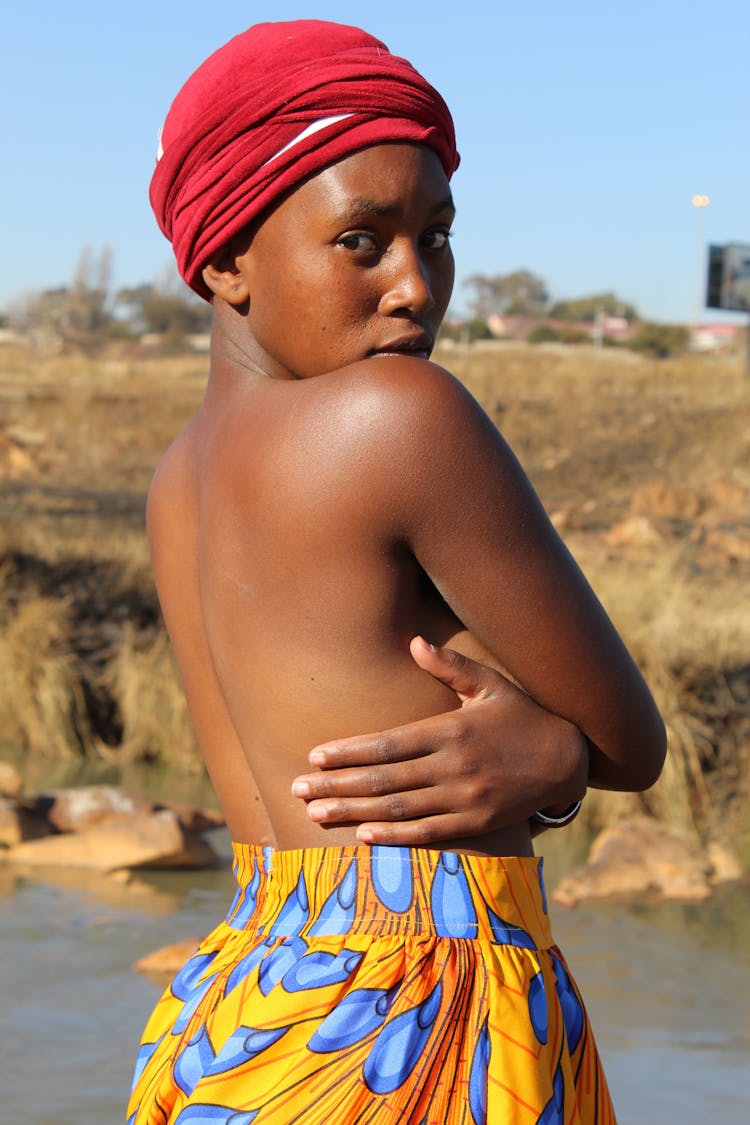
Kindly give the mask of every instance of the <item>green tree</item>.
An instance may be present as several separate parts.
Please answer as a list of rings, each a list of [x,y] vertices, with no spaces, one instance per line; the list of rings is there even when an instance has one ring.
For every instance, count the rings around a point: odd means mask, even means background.
[[[440,329],[439,338],[462,343],[472,343],[479,340],[486,340],[494,338],[486,322],[478,317],[463,321],[458,320],[444,321]]]
[[[109,327],[113,321],[113,300],[111,288],[112,251],[106,245],[96,254],[89,246],[85,246],[80,254],[71,285],[54,288],[31,294],[15,304],[12,318],[20,328],[36,338],[53,340],[84,349],[91,349],[106,340]]]
[[[598,315],[621,316],[630,321],[637,319],[637,312],[634,306],[623,301],[611,292],[604,292],[574,299],[568,299],[556,302],[550,309],[549,314],[550,318],[580,321],[593,321]]]
[[[116,304],[133,334],[153,333],[164,337],[168,344],[172,346],[182,343],[188,335],[209,331],[211,321],[211,308],[207,303],[182,286],[179,292],[168,281],[160,284],[145,284],[120,290],[117,295]]]
[[[491,276],[476,274],[465,280],[463,285],[474,291],[469,303],[474,317],[486,321],[491,315],[523,315],[538,316],[544,313],[549,300],[546,284],[542,279],[527,269],[520,269],[508,274]]]
[[[557,342],[565,344],[578,344],[591,343],[590,335],[585,331],[580,331],[574,327],[568,328],[555,328],[543,321],[537,325],[527,334],[526,339],[529,344],[538,344],[550,342]]]
[[[664,358],[671,355],[680,354],[687,350],[689,342],[689,331],[685,326],[665,324],[652,322],[644,322],[628,344],[631,349],[649,354],[658,358]]]

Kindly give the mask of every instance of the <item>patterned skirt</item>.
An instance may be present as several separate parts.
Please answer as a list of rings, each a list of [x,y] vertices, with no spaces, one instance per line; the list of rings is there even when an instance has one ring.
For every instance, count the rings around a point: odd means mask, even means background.
[[[288,851],[234,844],[238,890],[226,919],[201,943],[160,999],[147,1025],[138,1054],[127,1125],[478,1125],[611,1125],[616,1121],[583,1003],[560,952],[552,941],[539,859],[474,857],[455,853],[391,847],[337,847]]]

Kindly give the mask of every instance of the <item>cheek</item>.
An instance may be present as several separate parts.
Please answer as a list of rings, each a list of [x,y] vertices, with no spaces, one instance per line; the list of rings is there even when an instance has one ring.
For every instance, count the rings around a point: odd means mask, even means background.
[[[448,259],[441,268],[435,290],[444,300],[445,305],[447,305],[453,290],[455,275],[455,263],[451,253]]]
[[[363,282],[361,275],[343,276],[341,270],[329,270],[317,275],[315,281],[314,295],[308,298],[308,318],[317,317],[320,324],[332,329],[336,327],[341,330],[359,329],[364,331],[368,320],[376,313],[378,302],[377,293],[373,285]]]

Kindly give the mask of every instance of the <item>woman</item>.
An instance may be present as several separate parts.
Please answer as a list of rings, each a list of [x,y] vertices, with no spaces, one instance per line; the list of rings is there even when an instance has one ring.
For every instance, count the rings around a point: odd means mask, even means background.
[[[356,27],[300,21],[255,26],[212,55],[184,85],[167,118],[150,198],[187,282],[214,304],[210,379],[200,412],[163,458],[150,491],[148,521],[157,586],[202,750],[235,843],[238,894],[227,918],[201,945],[156,1007],[139,1054],[128,1121],[224,1122],[611,1122],[614,1116],[585,1011],[550,931],[540,869],[531,844],[531,794],[566,802],[580,794],[521,784],[499,817],[485,796],[480,821],[470,825],[471,792],[486,788],[485,772],[463,785],[434,784],[437,753],[416,755],[413,742],[455,709],[453,745],[439,753],[462,783],[474,767],[459,738],[464,715],[503,690],[511,697],[517,743],[542,730],[541,709],[555,717],[555,745],[588,747],[590,779],[603,786],[641,789],[657,777],[664,755],[664,728],[646,687],[606,615],[556,534],[511,451],[473,399],[448,373],[427,362],[453,286],[450,177],[458,162],[450,114],[438,94],[406,63]],[[362,760],[362,749],[340,742],[355,731],[389,729],[402,731],[379,741],[382,765],[351,773],[302,773],[308,763],[322,767]],[[266,847],[258,846],[258,796],[267,812]],[[445,676],[446,647],[461,654]]]

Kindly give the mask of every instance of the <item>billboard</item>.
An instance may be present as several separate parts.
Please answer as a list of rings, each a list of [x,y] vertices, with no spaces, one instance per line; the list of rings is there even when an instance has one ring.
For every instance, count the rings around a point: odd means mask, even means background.
[[[706,307],[750,312],[750,244],[730,244],[722,246],[709,245]]]

